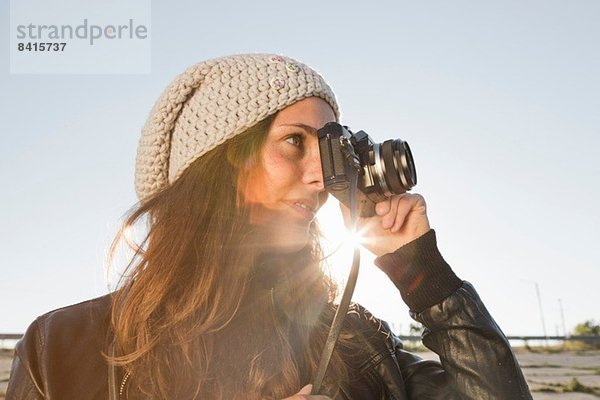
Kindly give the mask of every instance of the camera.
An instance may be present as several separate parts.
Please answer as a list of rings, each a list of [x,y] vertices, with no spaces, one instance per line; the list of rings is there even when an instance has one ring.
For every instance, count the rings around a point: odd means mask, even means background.
[[[387,140],[382,143],[376,143],[362,130],[353,134],[347,127],[335,122],[330,122],[317,131],[318,136],[320,156],[325,189],[349,208],[352,184],[356,179],[358,189],[356,198],[359,217],[369,217],[375,215],[375,204],[396,194],[404,193],[416,185],[417,179],[415,166],[411,151],[408,143],[400,139]]]

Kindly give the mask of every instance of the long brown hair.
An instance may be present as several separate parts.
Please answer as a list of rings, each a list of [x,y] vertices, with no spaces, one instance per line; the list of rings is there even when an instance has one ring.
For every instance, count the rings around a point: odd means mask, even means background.
[[[147,234],[140,244],[128,243],[135,253],[121,278],[113,297],[112,322],[118,355],[108,361],[124,368],[130,375],[128,384],[130,397],[188,399],[199,398],[222,399],[280,399],[290,396],[309,381],[318,361],[332,315],[331,302],[335,294],[335,286],[319,268],[322,256],[316,224],[311,227],[311,239],[305,248],[291,257],[260,254],[255,230],[248,222],[248,211],[240,205],[238,183],[243,177],[243,165],[258,160],[260,149],[274,115],[196,160],[177,181],[131,210],[111,247],[110,260],[131,228],[144,219],[147,223]],[[336,355],[329,369],[332,379],[343,379],[347,374],[344,362]]]

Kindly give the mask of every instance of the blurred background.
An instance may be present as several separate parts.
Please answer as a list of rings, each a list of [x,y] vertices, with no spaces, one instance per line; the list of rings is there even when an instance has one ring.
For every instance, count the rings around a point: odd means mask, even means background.
[[[320,2],[310,0],[301,2],[151,2],[150,73],[137,74],[10,74],[9,69],[9,37],[1,34],[0,115],[2,140],[0,146],[0,333],[22,333],[36,315],[109,292],[103,261],[124,212],[137,201],[133,189],[134,159],[141,126],[162,89],[190,64],[231,53],[274,52],[297,58],[321,72],[335,90],[342,109],[342,122],[356,130],[363,129],[378,141],[399,137],[411,143],[419,178],[415,191],[426,197],[432,227],[436,229],[441,252],[460,277],[473,283],[504,332],[511,335],[564,335],[582,321],[600,318],[600,244],[600,189],[598,151],[600,147],[600,4],[597,0],[504,2],[445,1]],[[354,299],[391,324],[398,333],[408,334],[411,320],[396,290],[372,264],[372,257],[365,253]],[[338,246],[343,228],[335,201],[331,199],[319,215],[328,237],[328,250]],[[346,246],[330,258],[332,273],[343,283],[352,257]],[[9,1],[0,2],[1,24],[9,26]],[[90,15],[101,5],[90,2]],[[101,3],[105,14],[111,10],[109,3]]]

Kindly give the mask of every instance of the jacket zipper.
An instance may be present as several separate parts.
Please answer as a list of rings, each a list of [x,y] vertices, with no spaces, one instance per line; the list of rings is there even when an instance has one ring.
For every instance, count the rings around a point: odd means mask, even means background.
[[[127,397],[123,397],[125,390],[128,378],[130,377],[130,372],[126,372],[121,383],[119,391],[119,399],[120,399],[126,398]]]

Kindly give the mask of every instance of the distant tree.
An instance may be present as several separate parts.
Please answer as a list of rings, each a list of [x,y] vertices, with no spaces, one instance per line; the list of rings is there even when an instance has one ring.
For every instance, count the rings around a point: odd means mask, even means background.
[[[416,352],[426,351],[427,349],[423,345],[420,339],[415,340],[406,341],[402,344],[406,350]],[[409,335],[416,337],[421,337],[424,330],[424,326],[419,323],[409,323]]]
[[[410,335],[417,336],[418,336],[422,335],[424,328],[420,323],[410,323],[409,327],[409,331]]]
[[[593,320],[588,320],[582,323],[581,323],[576,326],[574,331],[574,335],[581,336],[587,336],[598,337],[597,341],[596,339],[588,340],[577,343],[580,348],[585,349],[589,349],[591,348],[596,349],[600,349],[600,325]]]
[[[588,320],[584,322],[579,324],[575,328],[575,335],[582,336],[600,336],[600,325],[593,320]]]

